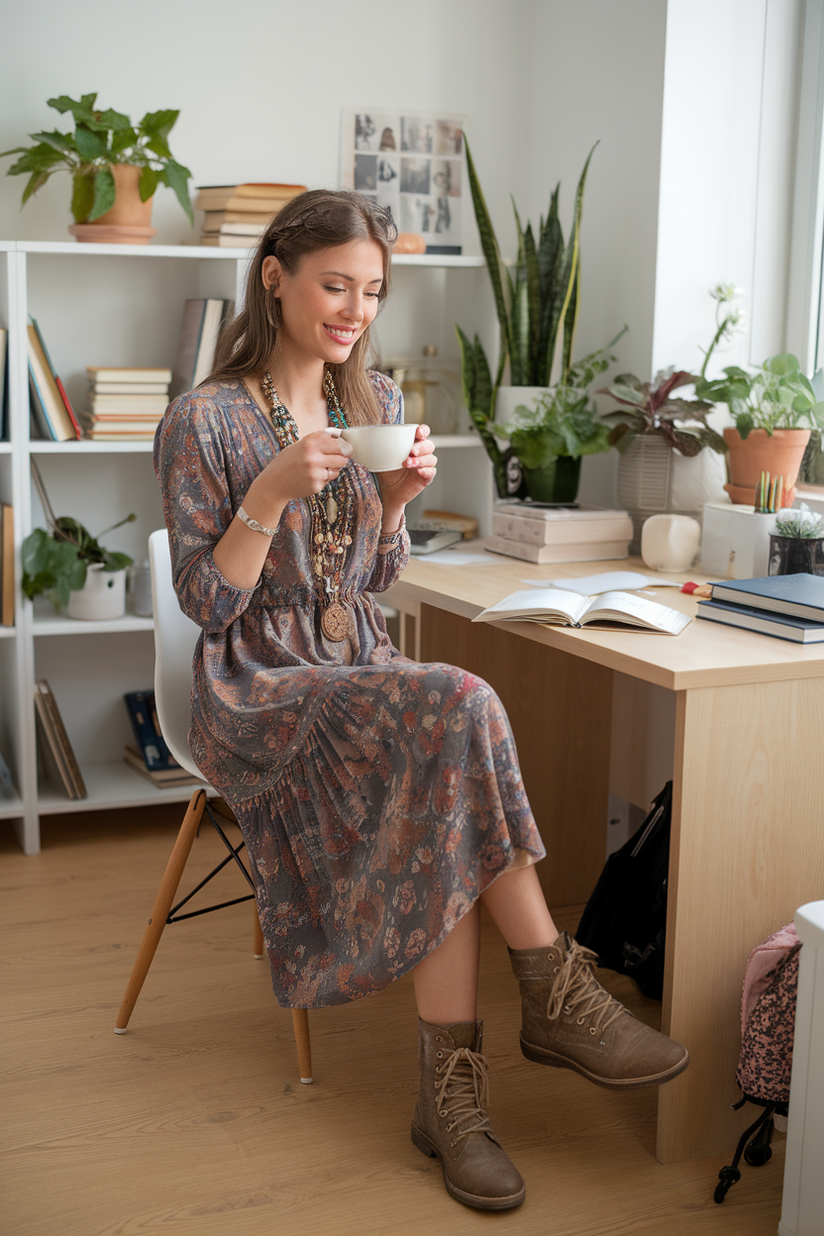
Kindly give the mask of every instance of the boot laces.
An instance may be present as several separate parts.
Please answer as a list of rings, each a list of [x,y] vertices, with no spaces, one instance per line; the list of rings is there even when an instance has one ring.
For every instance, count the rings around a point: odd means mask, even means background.
[[[549,1020],[557,1020],[563,1012],[570,1016],[578,1009],[578,1021],[581,1025],[587,1019],[591,1019],[594,1030],[602,1032],[626,1010],[594,977],[593,968],[597,960],[597,954],[573,941],[568,948],[564,962],[550,993],[547,1006],[547,1016]]]
[[[495,1140],[486,1109],[488,1102],[488,1062],[483,1055],[464,1047],[455,1049],[443,1063],[436,1068],[437,1086],[436,1108],[439,1116],[447,1116],[450,1121],[446,1128],[453,1136],[452,1144],[474,1133],[487,1133]]]

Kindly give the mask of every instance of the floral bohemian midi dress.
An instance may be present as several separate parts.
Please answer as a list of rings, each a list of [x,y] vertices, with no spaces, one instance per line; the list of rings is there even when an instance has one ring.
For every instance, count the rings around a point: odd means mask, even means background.
[[[251,483],[279,449],[273,426],[241,382],[206,384],[172,402],[157,432],[154,454],[171,546],[174,579],[181,609],[203,629],[195,651],[190,750],[198,768],[234,809],[247,845],[276,998],[283,1006],[312,1007],[342,1003],[378,990],[404,974],[442,941],[488,885],[505,870],[539,860],[545,854],[523,787],[509,724],[498,698],[485,681],[452,666],[411,662],[394,650],[373,596],[393,584],[408,561],[408,536],[383,556],[377,553],[382,511],[376,480],[364,467],[349,461],[356,500],[352,539],[344,563],[343,594],[354,617],[354,635],[338,644],[323,637],[309,555],[310,514],[306,501],[291,501],[283,513],[257,587],[248,590],[230,585],[214,564],[211,550],[226,530]],[[395,385],[377,373],[370,375],[385,422],[402,419],[402,400]]]

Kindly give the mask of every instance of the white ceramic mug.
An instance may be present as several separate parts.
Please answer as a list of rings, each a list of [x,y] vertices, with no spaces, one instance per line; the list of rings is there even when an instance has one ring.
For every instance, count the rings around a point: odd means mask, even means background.
[[[646,566],[654,570],[677,572],[687,571],[693,564],[699,551],[701,529],[699,522],[688,516],[675,514],[660,514],[648,518],[643,524],[641,538],[641,556]]]
[[[352,448],[351,458],[372,472],[381,472],[400,468],[408,456],[415,439],[417,424],[368,425],[349,427],[342,431],[341,436]]]

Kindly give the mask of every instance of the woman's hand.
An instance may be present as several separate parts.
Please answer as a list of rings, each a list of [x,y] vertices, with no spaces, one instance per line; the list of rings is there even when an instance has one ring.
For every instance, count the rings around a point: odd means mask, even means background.
[[[353,447],[341,439],[339,429],[325,428],[308,434],[280,451],[254,481],[244,500],[245,508],[255,499],[267,505],[278,505],[281,509],[290,500],[303,498],[321,491],[329,481],[335,479],[348,462]]]
[[[379,474],[379,481],[382,501],[386,512],[398,512],[398,522],[402,509],[428,486],[435,477],[437,460],[432,442],[429,437],[429,427],[422,424],[417,426],[415,439],[409,455],[400,469]]]

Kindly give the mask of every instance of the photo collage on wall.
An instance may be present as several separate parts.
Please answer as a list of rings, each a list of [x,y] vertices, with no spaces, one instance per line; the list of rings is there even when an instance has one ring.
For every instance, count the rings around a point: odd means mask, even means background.
[[[438,114],[351,109],[344,112],[342,127],[341,176],[342,186],[371,196],[390,210],[399,232],[421,236],[430,254],[461,254],[463,166],[463,117]]]

